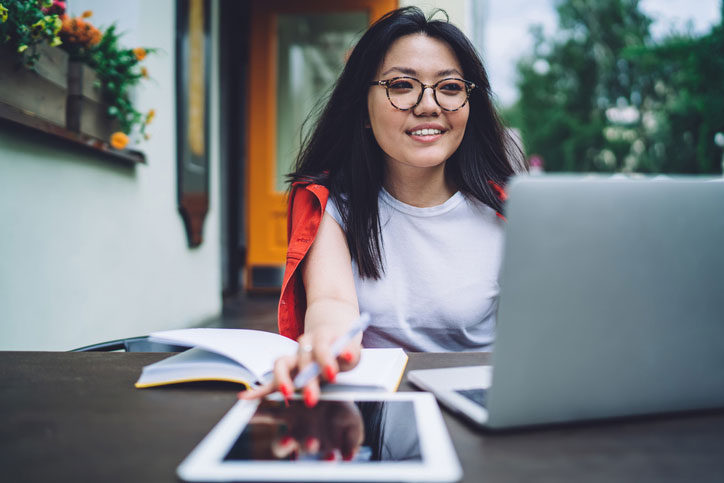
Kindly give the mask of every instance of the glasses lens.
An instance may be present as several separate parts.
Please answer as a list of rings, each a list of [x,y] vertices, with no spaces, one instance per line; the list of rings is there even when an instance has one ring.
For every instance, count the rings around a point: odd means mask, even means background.
[[[393,105],[399,109],[408,109],[414,106],[419,98],[422,87],[420,82],[411,78],[398,78],[390,80],[387,86],[388,94],[389,98]]]
[[[467,86],[462,80],[456,79],[446,79],[439,83],[437,86],[435,94],[439,105],[444,109],[449,110],[454,110],[458,109],[464,105],[467,99]]]

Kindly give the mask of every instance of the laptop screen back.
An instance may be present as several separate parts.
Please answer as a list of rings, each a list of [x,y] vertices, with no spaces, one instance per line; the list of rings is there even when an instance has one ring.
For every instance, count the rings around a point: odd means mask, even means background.
[[[509,187],[505,253],[501,276],[501,290],[492,386],[487,397],[491,427],[559,422],[724,406],[724,182],[689,179],[612,179],[569,177],[531,177],[514,180]]]

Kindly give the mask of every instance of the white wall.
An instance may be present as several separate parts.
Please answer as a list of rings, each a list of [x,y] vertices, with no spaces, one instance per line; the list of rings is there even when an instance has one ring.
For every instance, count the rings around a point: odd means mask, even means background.
[[[127,2],[91,2],[99,17],[98,7],[126,9],[128,2],[137,5],[125,11],[136,12],[134,39],[140,45],[159,48],[161,52],[144,60],[152,78],[141,86],[136,95],[138,110],[156,109],[156,118],[149,129],[152,139],[141,144],[148,163],[131,168],[113,164],[97,154],[54,141],[42,134],[0,127],[0,339],[0,350],[64,350],[104,340],[144,334],[154,330],[192,326],[221,313],[221,294],[218,179],[219,171],[217,70],[212,73],[210,211],[204,224],[204,241],[200,248],[188,249],[184,227],[177,210],[174,65],[175,1],[169,0],[146,2],[131,0]],[[80,13],[79,0],[74,0],[73,13]]]

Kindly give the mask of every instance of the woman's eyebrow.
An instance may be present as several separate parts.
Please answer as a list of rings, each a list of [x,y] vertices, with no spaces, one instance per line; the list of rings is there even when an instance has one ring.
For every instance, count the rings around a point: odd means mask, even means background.
[[[417,75],[417,71],[413,69],[404,67],[399,67],[395,66],[390,68],[381,74],[383,77],[390,73],[394,71],[397,71],[405,75],[413,76]]]
[[[389,74],[394,71],[400,72],[401,74],[411,76],[415,76],[419,74],[415,69],[404,67],[394,66],[385,71],[380,75],[383,77]],[[462,77],[462,73],[454,68],[439,71],[435,74],[439,77],[443,77],[453,75],[457,75]]]
[[[439,77],[441,77],[455,75],[457,75],[461,77],[463,77],[462,73],[456,69],[452,68],[453,69],[448,69],[436,72]]]

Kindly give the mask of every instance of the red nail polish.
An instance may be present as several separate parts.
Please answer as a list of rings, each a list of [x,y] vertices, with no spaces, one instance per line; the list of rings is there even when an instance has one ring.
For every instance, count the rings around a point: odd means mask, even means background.
[[[316,397],[311,390],[307,388],[307,389],[304,390],[304,401],[305,405],[309,408],[315,407],[317,403],[317,399]]]
[[[287,435],[280,440],[279,444],[282,446],[286,446],[292,443],[293,442],[293,438],[291,436]]]
[[[287,384],[283,383],[282,382],[279,386],[279,390],[285,398],[286,398],[290,397],[292,392],[290,388]]]
[[[350,452],[343,455],[343,460],[346,461],[351,461],[354,457],[354,451],[350,451]]]
[[[328,451],[324,456],[324,461],[334,461],[337,459],[336,454],[334,451]]]
[[[340,356],[341,359],[348,363],[352,361],[354,356],[352,352],[350,351],[344,351]]]
[[[324,367],[324,371],[325,377],[329,382],[334,383],[336,378],[336,372],[333,366],[331,365],[327,365]]]
[[[318,439],[314,437],[308,437],[305,441],[305,450],[309,453],[316,453],[319,449],[319,447],[320,443]]]

